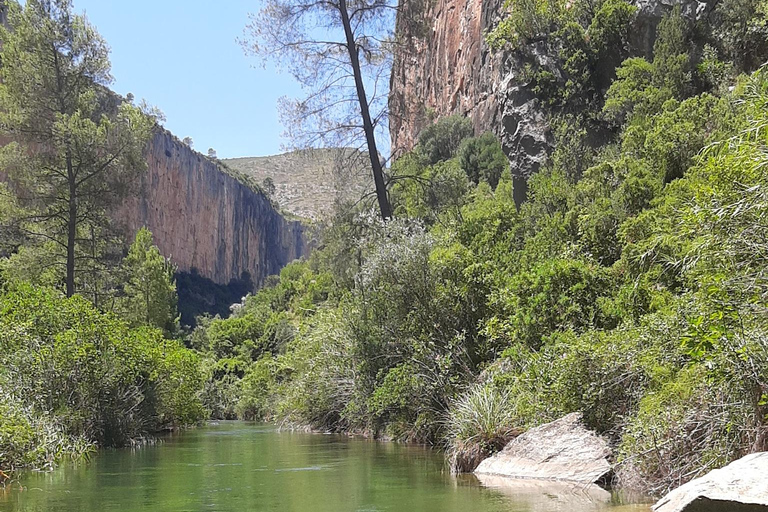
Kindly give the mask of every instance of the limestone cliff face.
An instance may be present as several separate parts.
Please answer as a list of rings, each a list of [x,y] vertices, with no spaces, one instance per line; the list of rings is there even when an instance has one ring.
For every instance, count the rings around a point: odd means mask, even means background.
[[[474,121],[476,131],[485,131],[497,121],[498,111],[497,90],[502,77],[500,57],[492,55],[484,41],[483,33],[492,26],[500,11],[502,0],[436,0],[427,4],[418,16],[420,21],[414,26],[399,19],[397,31],[403,42],[404,50],[396,54],[392,72],[390,92],[390,129],[393,151],[400,152],[412,148],[420,131],[434,119],[456,113],[468,116]]]
[[[266,276],[277,273],[286,264],[308,252],[304,229],[300,222],[289,221],[282,217],[263,194],[254,191],[222,171],[217,164],[192,150],[167,131],[158,129],[147,148],[148,171],[142,176],[139,194],[126,201],[117,216],[127,236],[132,237],[140,227],[147,226],[153,233],[156,245],[164,255],[171,258],[181,271],[196,269],[203,276],[223,285],[247,271],[255,284],[260,284]]]
[[[551,150],[551,137],[545,115],[534,95],[520,79],[525,63],[515,53],[491,52],[483,35],[498,23],[503,11],[503,0],[437,0],[425,9],[422,26],[415,30],[401,20],[397,31],[411,50],[396,55],[392,74],[390,100],[390,129],[394,155],[413,148],[420,131],[434,119],[453,114],[460,114],[471,118],[477,134],[490,130],[499,137],[515,178],[526,178],[539,169]],[[542,54],[537,54],[534,49],[534,58],[547,58]]]
[[[526,65],[534,63],[544,69],[553,65],[542,41],[532,43],[526,52],[505,51],[491,52],[484,40],[484,34],[495,26],[504,14],[503,0],[435,0],[426,4],[420,18],[422,23],[408,24],[402,19],[398,20],[397,32],[403,43],[404,50],[396,54],[392,73],[390,95],[390,131],[394,156],[413,147],[421,130],[434,119],[453,114],[461,114],[470,117],[477,133],[491,131],[496,134],[509,160],[513,177],[525,187],[525,181],[543,165],[551,152],[553,142],[546,114],[525,78],[523,71]],[[634,55],[651,55],[657,27],[663,15],[679,4],[684,15],[699,20],[711,10],[715,0],[633,0],[638,8],[630,42]],[[406,7],[419,0],[405,0]]]

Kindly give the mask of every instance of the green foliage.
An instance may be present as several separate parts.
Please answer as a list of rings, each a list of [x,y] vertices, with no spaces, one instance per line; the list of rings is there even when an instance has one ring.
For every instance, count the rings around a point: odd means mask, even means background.
[[[579,117],[589,130],[599,129],[597,115],[602,107],[604,92],[615,76],[615,69],[629,54],[629,36],[636,7],[623,0],[609,0],[594,2],[586,0],[570,3],[557,0],[508,0],[505,4],[507,14],[486,38],[492,49],[498,50],[510,42],[520,66],[524,68],[521,85],[534,94],[551,116],[566,114]]]
[[[684,370],[655,393],[646,395],[641,402],[636,416],[628,425],[620,446],[620,477],[629,484],[636,484],[638,479],[644,479],[651,484],[650,491],[658,494],[677,486],[679,481],[701,476],[713,467],[719,467],[742,455],[743,445],[749,440],[739,438],[746,433],[743,429],[752,427],[754,420],[749,406],[739,397],[737,389],[716,389],[707,384],[703,367],[694,366]]]
[[[26,468],[52,469],[54,465],[66,459],[79,460],[88,456],[93,449],[93,443],[83,436],[69,435],[55,418],[50,415],[37,412],[13,396],[4,393],[0,398],[0,470],[10,477],[16,471]]]
[[[442,118],[423,129],[419,135],[418,144],[418,153],[424,159],[426,164],[435,164],[453,157],[464,139],[470,138],[473,134],[472,124],[469,119],[459,115],[454,115]]]
[[[131,245],[128,254],[122,263],[121,270],[124,275],[122,282],[124,295],[118,299],[117,310],[128,323],[133,326],[145,325],[161,329],[169,336],[178,331],[179,323],[177,311],[177,296],[174,276],[176,269],[174,265],[160,253],[157,247],[153,245],[152,233],[146,228],[141,228],[137,233],[134,241]]]
[[[751,72],[763,65],[768,58],[768,4],[763,0],[726,0],[717,4],[713,14],[713,25],[715,29],[713,35],[714,43],[727,62],[732,63],[732,67],[741,72]]]
[[[554,27],[567,16],[568,10],[565,2],[561,0],[507,0],[504,5],[509,13],[492,32],[487,35],[488,44],[493,48],[498,49],[508,42],[514,45],[521,44],[534,39],[544,37],[552,33]]]
[[[528,272],[517,273],[496,295],[491,295],[492,307],[500,313],[490,320],[486,328],[492,337],[505,337],[513,343],[521,343],[534,348],[540,347],[546,335],[559,329],[581,331],[590,328],[612,327],[615,322],[601,307],[601,300],[610,293],[612,286],[610,275],[598,266],[572,259],[564,260],[553,259],[533,268]]]
[[[237,417],[247,420],[263,420],[269,418],[275,411],[274,397],[274,389],[280,368],[278,364],[268,352],[248,369],[242,380],[240,396],[235,408]]]
[[[502,175],[509,165],[498,140],[492,133],[486,132],[479,136],[464,140],[458,150],[457,155],[459,165],[471,182],[477,185],[481,182],[485,182],[495,189]]]
[[[412,175],[393,188],[395,213],[409,217],[421,218],[430,224],[438,222],[448,222],[457,220],[469,188],[466,172],[454,158],[450,160],[438,162],[423,169],[419,175]]]
[[[650,117],[661,109],[663,104],[670,99],[684,99],[693,91],[693,80],[689,38],[690,29],[688,23],[681,13],[680,8],[676,7],[662,19],[657,29],[658,33],[654,46],[654,56],[651,64],[643,58],[634,58],[626,60],[617,71],[617,79],[608,90],[603,111],[612,122],[620,124],[629,118],[631,112],[638,120]]]
[[[66,299],[50,289],[20,285],[16,290],[5,293],[0,300],[0,361],[4,370],[0,378],[15,397],[24,400],[17,422],[42,425],[51,438],[28,439],[30,450],[48,450],[48,443],[72,443],[70,448],[60,448],[55,460],[68,453],[79,454],[84,442],[108,446],[122,446],[161,429],[192,424],[202,419],[203,411],[196,393],[202,386],[198,357],[174,341],[164,340],[159,330],[144,328],[132,330],[112,316],[101,313],[80,296]],[[30,458],[29,464],[38,464]]]
[[[14,223],[31,245],[46,243],[55,264],[69,297],[77,290],[90,292],[97,304],[102,279],[120,242],[111,228],[109,211],[125,197],[146,165],[142,152],[155,124],[155,117],[128,102],[118,103],[105,88],[111,81],[107,44],[83,16],[73,14],[70,1],[47,2],[31,0],[22,7],[15,2],[8,5],[9,26],[0,29],[2,67],[0,71],[0,120],[4,133],[16,142],[3,146],[0,156],[6,174],[10,180],[19,206]]]
[[[619,481],[657,492],[750,451],[767,449],[768,287],[768,204],[766,175],[768,136],[768,82],[764,70],[740,79],[728,93],[728,70],[720,69],[711,51],[708,73],[723,83],[706,92],[689,23],[675,9],[661,23],[653,60],[625,59],[626,39],[634,8],[620,1],[607,0],[593,5],[582,1],[563,11],[553,4],[537,4],[521,16],[537,16],[532,36],[557,57],[556,68],[530,66],[528,78],[549,101],[557,147],[549,163],[529,181],[529,198],[518,211],[496,141],[489,134],[467,139],[469,124],[456,117],[425,131],[418,147],[394,163],[392,195],[399,219],[383,223],[369,212],[351,210],[338,217],[310,262],[292,264],[226,319],[204,319],[188,342],[206,352],[209,398],[222,414],[271,419],[333,431],[342,430],[445,445],[455,469],[468,470],[517,432],[578,410],[587,424],[620,447]],[[593,75],[603,62],[624,62],[609,88],[609,74]]]

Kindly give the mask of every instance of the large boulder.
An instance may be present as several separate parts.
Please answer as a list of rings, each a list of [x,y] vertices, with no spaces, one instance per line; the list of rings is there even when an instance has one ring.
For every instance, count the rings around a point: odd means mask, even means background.
[[[612,468],[609,459],[611,451],[607,441],[583,426],[581,413],[572,413],[554,422],[530,430],[508,443],[502,451],[482,462],[474,472],[479,475],[497,475],[512,478],[526,478],[567,481],[588,484],[605,481],[611,474]]]
[[[720,469],[713,470],[703,477],[691,481],[672,491],[654,505],[652,511],[657,512],[768,512],[768,451],[746,456]]]

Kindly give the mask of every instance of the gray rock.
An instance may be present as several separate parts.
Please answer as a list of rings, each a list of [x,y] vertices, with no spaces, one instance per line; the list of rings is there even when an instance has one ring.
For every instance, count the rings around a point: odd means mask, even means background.
[[[713,470],[703,477],[691,481],[672,491],[654,505],[652,509],[655,512],[768,512],[768,451],[748,455],[720,469]]]
[[[540,104],[527,80],[524,71],[527,65],[535,63],[538,68],[545,69],[559,76],[560,71],[553,60],[547,54],[544,43],[540,41],[529,46],[529,52],[513,52],[508,54],[504,66],[507,70],[498,87],[497,95],[501,117],[501,122],[496,128],[502,147],[510,162],[513,177],[527,179],[538,171],[547,160],[553,148],[553,141],[546,111]]]
[[[581,413],[573,413],[551,423],[532,429],[513,440],[500,452],[482,462],[474,472],[479,475],[498,475],[513,478],[526,478],[569,481],[589,484],[602,481],[611,474],[612,468],[608,458],[612,455],[607,441],[583,427]]]

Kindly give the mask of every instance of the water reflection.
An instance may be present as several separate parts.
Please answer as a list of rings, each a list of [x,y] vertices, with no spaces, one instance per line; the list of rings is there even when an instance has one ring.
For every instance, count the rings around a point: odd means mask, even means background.
[[[528,481],[512,484],[484,476],[482,481],[470,475],[454,478],[446,471],[441,454],[425,448],[335,436],[280,432],[271,427],[234,422],[224,422],[174,436],[157,445],[135,450],[110,450],[102,452],[87,465],[64,467],[52,473],[27,475],[24,480],[27,489],[0,493],[0,512],[62,511],[106,512],[159,511],[231,511],[342,512],[346,511],[443,512],[589,512],[607,509],[618,512],[609,494],[602,490],[575,490],[555,483]],[[633,510],[649,511],[647,506]]]

